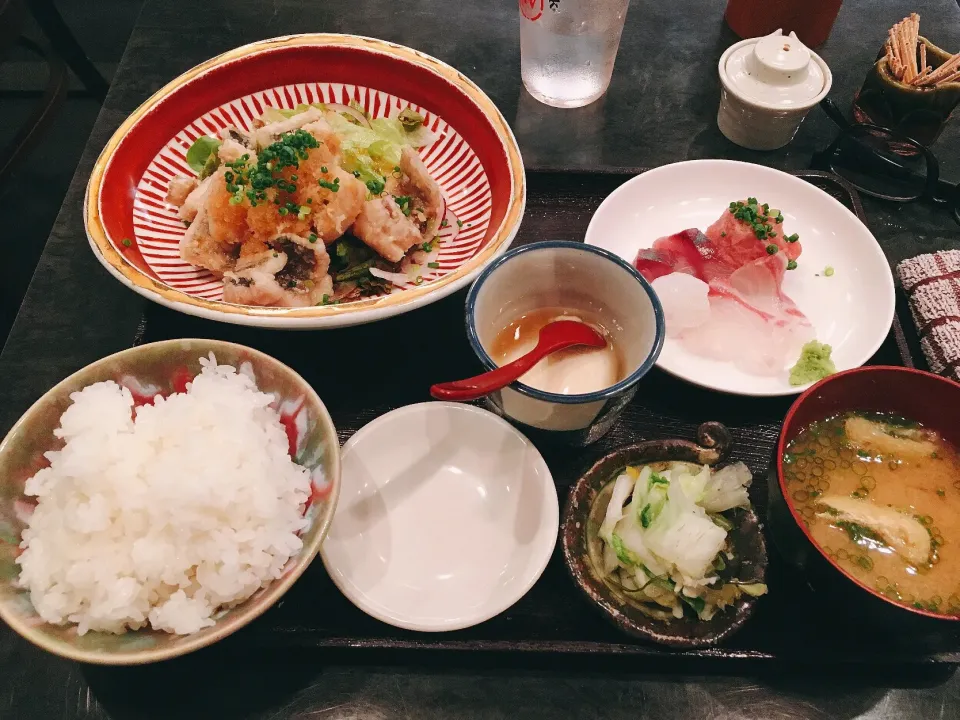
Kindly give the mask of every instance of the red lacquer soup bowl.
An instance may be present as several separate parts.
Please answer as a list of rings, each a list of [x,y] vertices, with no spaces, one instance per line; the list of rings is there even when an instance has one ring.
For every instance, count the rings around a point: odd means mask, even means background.
[[[769,484],[768,528],[778,551],[794,566],[804,571],[809,582],[827,604],[834,608],[846,606],[855,620],[877,619],[900,626],[926,627],[941,636],[944,628],[953,626],[943,621],[960,621],[960,614],[933,612],[921,605],[914,606],[889,597],[874,583],[870,583],[841,564],[813,539],[791,496],[787,476],[790,467],[784,457],[789,445],[809,424],[849,411],[890,413],[918,422],[923,426],[936,431],[949,442],[960,446],[960,384],[934,374],[901,367],[871,366],[847,371],[828,377],[805,392],[794,402],[784,421]],[[941,552],[960,552],[960,538],[946,538]],[[957,596],[952,602],[960,603]]]
[[[524,210],[526,190],[522,159],[509,126],[494,104],[476,85],[453,68],[418,51],[376,39],[334,34],[307,34],[267,40],[240,47],[201,64],[169,83],[130,115],[111,138],[94,167],[85,196],[85,225],[92,249],[108,271],[133,290],[154,301],[183,312],[218,321],[277,328],[326,328],[370,322],[408,311],[445,297],[468,284],[487,264],[508,248],[518,228]],[[392,116],[409,106],[421,114],[436,140],[419,151],[424,164],[441,189],[445,204],[445,222],[441,223],[439,257],[410,282],[387,293],[349,302],[297,308],[258,307],[224,303],[220,278],[181,259],[178,246],[187,229],[165,197],[172,177],[195,174],[186,161],[186,150],[201,135],[215,135],[229,124],[248,131],[266,108],[289,109],[312,103],[361,106],[371,118]]]

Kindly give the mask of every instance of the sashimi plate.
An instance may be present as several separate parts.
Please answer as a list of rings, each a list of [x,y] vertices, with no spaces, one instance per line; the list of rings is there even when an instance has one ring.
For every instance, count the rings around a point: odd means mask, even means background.
[[[663,166],[633,178],[611,194],[597,210],[586,232],[586,242],[610,250],[632,263],[641,249],[651,248],[658,239],[693,227],[705,231],[735,202],[754,197],[783,213],[783,232],[799,235],[802,251],[795,269],[785,271],[781,288],[811,324],[817,340],[832,346],[832,358],[838,371],[859,367],[869,360],[886,338],[893,320],[895,306],[894,283],[888,262],[876,239],[858,218],[831,196],[802,179],[768,167],[727,160],[694,160]],[[807,387],[790,385],[789,369],[797,361],[797,354],[786,359],[782,368],[770,373],[747,372],[735,362],[719,360],[693,353],[675,337],[668,336],[656,365],[686,381],[717,391],[750,396],[777,396],[797,394]],[[742,347],[742,353],[751,353],[751,347]]]
[[[294,329],[329,328],[375,321],[429,304],[465,286],[490,262],[509,247],[524,211],[526,189],[522,160],[510,127],[490,99],[474,84],[449,65],[410,48],[371,38],[319,33],[275,38],[237,48],[195,67],[168,84],[131,114],[111,138],[94,167],[85,198],[84,220],[91,247],[104,267],[132,290],[167,307],[209,319],[239,324]],[[419,113],[437,140],[419,151],[425,167],[439,185],[446,208],[439,257],[419,276],[389,292],[340,303],[301,307],[259,307],[223,302],[222,279],[181,259],[179,245],[186,231],[175,208],[164,200],[172,177],[192,174],[184,155],[200,135],[215,135],[228,124],[247,131],[265,108],[288,110],[310,102],[359,106],[372,118],[388,117],[407,107]]]

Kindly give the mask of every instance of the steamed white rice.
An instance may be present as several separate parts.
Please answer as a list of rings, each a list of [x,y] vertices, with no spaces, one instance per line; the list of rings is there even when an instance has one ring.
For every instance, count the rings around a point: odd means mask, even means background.
[[[218,366],[212,354],[188,390],[137,408],[133,419],[134,400],[129,390],[111,381],[94,384],[73,395],[55,434],[66,442],[62,450],[46,453],[51,464],[26,482],[26,494],[38,497],[38,504],[22,534],[19,584],[28,589],[35,609],[45,621],[56,624],[77,623],[80,635],[92,630],[119,633],[149,625],[156,629],[184,635],[214,624],[213,617],[222,607],[236,605],[281,574],[285,564],[303,546],[298,534],[307,525],[302,512],[310,492],[310,473],[289,458],[287,437],[270,395],[259,392],[253,379],[230,366]]]

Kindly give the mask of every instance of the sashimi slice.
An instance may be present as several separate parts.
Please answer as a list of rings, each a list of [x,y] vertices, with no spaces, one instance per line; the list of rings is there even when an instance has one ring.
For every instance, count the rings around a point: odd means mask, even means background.
[[[777,246],[779,252],[786,254],[788,260],[796,260],[802,254],[802,247],[799,241],[788,242],[781,222],[776,222],[775,213],[764,224],[770,228],[770,236],[759,239],[749,224],[735,217],[733,210],[729,209],[724,211],[720,218],[709,227],[705,234],[714,245],[718,254],[727,264],[738,267],[761,258],[767,255],[767,246],[773,244]]]
[[[770,323],[743,303],[731,297],[717,295],[710,298],[710,319],[698,328],[683,331],[677,338],[682,347],[692,354],[714,360],[733,363],[738,369],[746,373],[759,376],[774,376],[782,374],[787,366],[796,360],[804,343],[815,337],[814,328],[808,322],[792,322],[784,324]]]
[[[651,285],[661,302],[664,313],[667,335],[674,336],[685,330],[701,326],[708,320],[710,315],[709,295],[709,285],[690,274],[679,272],[672,272],[652,280]]]
[[[789,297],[782,292],[782,283],[786,269],[786,257],[780,253],[773,255],[767,255],[738,269],[724,283],[717,280],[712,288],[719,294],[725,294],[763,315],[765,319],[779,325],[789,324],[795,322],[810,325],[808,320]]]
[[[750,227],[725,212],[732,222],[723,218],[713,225],[719,237],[713,238],[693,229],[658,239],[650,249],[639,250],[634,265],[654,286],[664,305],[668,334],[691,354],[723,362],[729,362],[745,373],[760,376],[779,376],[795,360],[804,344],[815,337],[814,327],[781,288],[791,254],[779,251],[770,254]],[[708,313],[702,308],[704,282],[708,286]],[[749,238],[729,237],[745,230],[750,233],[752,240],[748,243]],[[672,275],[692,275],[689,283]],[[791,247],[797,243],[782,243]]]
[[[706,282],[712,275],[730,273],[737,268],[720,262],[715,246],[702,232],[695,228],[686,230],[656,240],[651,249],[640,249],[633,264],[649,282],[673,272],[680,272],[692,275]]]
[[[783,293],[781,287],[787,263],[787,257],[780,252],[770,255],[764,251],[763,256],[744,264],[734,266],[719,252],[715,243],[698,230],[690,229],[656,240],[651,249],[641,249],[633,262],[643,276],[651,282],[675,271],[691,275],[709,284],[711,296],[723,296],[736,301],[758,314],[763,320],[780,325],[796,322],[807,323],[806,319],[790,298]]]

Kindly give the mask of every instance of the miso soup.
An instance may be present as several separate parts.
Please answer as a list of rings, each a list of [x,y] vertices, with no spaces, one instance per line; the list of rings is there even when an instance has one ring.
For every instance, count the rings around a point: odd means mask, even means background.
[[[788,501],[802,518],[815,542],[832,560],[863,583],[901,604],[945,615],[960,615],[960,457],[956,448],[933,431],[903,417],[873,413],[848,413],[810,424],[789,445],[783,461]]]

